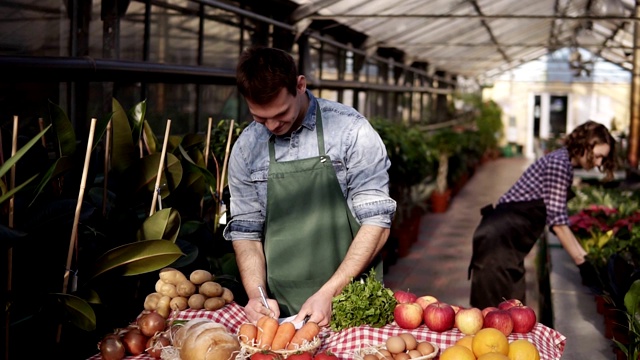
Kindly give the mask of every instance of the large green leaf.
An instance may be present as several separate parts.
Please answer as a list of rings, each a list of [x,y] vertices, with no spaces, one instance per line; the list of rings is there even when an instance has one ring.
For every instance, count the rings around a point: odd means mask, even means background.
[[[149,192],[154,192],[154,189],[161,155],[160,152],[145,156],[135,167],[136,174],[132,181],[132,185],[138,191],[144,188]],[[160,185],[161,191],[161,197],[164,198],[180,184],[183,173],[182,165],[177,157],[170,153],[166,154],[164,171],[161,177]]]
[[[640,280],[635,280],[632,284],[630,288],[627,292],[624,297],[624,304],[626,308],[628,313],[634,316],[640,309],[639,304],[640,306]]]
[[[76,150],[76,138],[72,123],[68,118],[65,112],[57,105],[50,101],[49,102],[49,107],[52,125],[53,125],[58,142],[59,152],[58,156],[70,156],[74,154]]]
[[[63,156],[58,158],[55,162],[48,170],[42,178],[36,189],[36,194],[32,200],[31,205],[36,200],[38,196],[44,189],[48,185],[52,178],[55,178],[59,175],[71,169],[73,165],[72,159],[67,156]]]
[[[91,151],[95,150],[96,146],[100,143],[101,138],[103,137],[105,133],[109,123],[112,119],[113,115],[113,111],[106,116],[97,122],[95,129],[94,143]]]
[[[35,179],[38,175],[35,175],[29,179],[25,181],[21,184],[10,190],[0,196],[0,204],[7,200],[13,195],[19,191],[28,184]]]
[[[204,177],[206,183],[208,187],[216,188],[216,179],[214,175],[203,166],[199,165],[204,163],[204,158],[202,153],[198,150],[192,152],[193,155],[188,154],[182,146],[179,146],[180,153],[184,159],[187,163],[184,167],[187,172],[191,173],[195,172]]]
[[[49,125],[29,141],[22,147],[12,156],[4,162],[0,168],[0,177],[4,176],[11,168],[15,164],[16,164],[23,155],[29,150],[30,150],[33,145],[38,142],[43,135],[48,131],[51,125]]]
[[[165,239],[175,243],[175,241],[180,231],[181,219],[178,210],[171,208],[166,208],[156,212],[145,220],[142,225],[137,234],[138,240],[157,239]]]
[[[133,164],[134,164],[139,157],[136,153],[134,144],[132,140],[131,128],[130,128],[127,114],[120,104],[116,99],[113,99],[112,131],[113,135],[112,158],[111,162],[113,170],[119,173],[123,172]]]
[[[143,100],[137,104],[128,111],[128,117],[130,125],[132,129],[132,140],[135,144],[141,139],[141,135],[146,114],[146,101]]]
[[[171,264],[183,255],[179,247],[170,241],[159,239],[161,240],[145,240],[123,245],[115,248],[109,251],[97,259],[95,266],[90,278],[94,278],[108,271],[118,270],[124,276],[138,275],[158,270]]]
[[[158,140],[149,124],[147,120],[144,120],[143,130],[147,145],[148,145],[150,153],[154,153],[158,151]]]
[[[96,329],[96,314],[90,305],[84,300],[76,296],[68,294],[56,293],[52,294],[64,308],[69,317],[69,319],[74,325],[83,330],[88,331],[92,331]]]

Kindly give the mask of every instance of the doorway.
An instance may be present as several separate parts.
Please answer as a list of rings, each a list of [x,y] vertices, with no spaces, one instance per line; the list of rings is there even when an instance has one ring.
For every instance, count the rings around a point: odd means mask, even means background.
[[[554,138],[560,137],[565,135],[567,127],[567,118],[568,98],[565,94],[565,96],[550,96],[549,117],[549,137]]]

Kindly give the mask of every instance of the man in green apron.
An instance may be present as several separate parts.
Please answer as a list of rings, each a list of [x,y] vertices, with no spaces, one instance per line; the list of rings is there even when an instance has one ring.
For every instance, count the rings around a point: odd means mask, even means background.
[[[255,47],[246,51],[240,57],[237,72],[238,90],[245,98],[254,122],[247,126],[234,145],[229,161],[230,219],[224,231],[225,238],[232,241],[243,284],[249,299],[244,311],[252,322],[265,315],[283,317],[297,314],[294,323],[306,317],[322,326],[329,325],[331,318],[331,300],[354,278],[374,267],[379,278],[383,275],[379,253],[387,239],[396,204],[388,195],[388,169],[390,164],[383,142],[367,120],[353,108],[334,102],[316,98],[307,90],[305,77],[298,74],[293,57],[279,49]],[[267,289],[266,305],[262,300],[260,288]]]

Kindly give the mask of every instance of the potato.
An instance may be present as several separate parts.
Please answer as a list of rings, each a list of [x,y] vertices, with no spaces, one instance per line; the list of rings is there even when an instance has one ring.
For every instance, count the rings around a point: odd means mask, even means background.
[[[157,292],[153,292],[155,293],[151,293],[145,298],[144,305],[144,309],[147,310],[155,310],[159,301],[162,296],[163,295]]]
[[[162,285],[159,292],[163,295],[164,295],[168,296],[172,298],[179,296],[178,292],[177,291],[176,286],[175,286],[171,284],[167,283]]]
[[[225,300],[221,297],[211,297],[207,299],[206,299],[204,303],[204,307],[206,310],[213,311],[217,310],[225,306]]]
[[[181,281],[176,287],[177,294],[180,296],[188,298],[196,292],[196,285],[187,279],[186,281]]]
[[[207,297],[219,297],[223,294],[223,290],[221,285],[216,282],[210,281],[209,281],[202,283],[199,287],[199,293],[204,295]]]
[[[180,311],[184,310],[189,307],[188,306],[188,302],[187,298],[182,296],[177,296],[179,297],[172,298],[170,302],[170,307],[172,310],[176,310]]]
[[[156,312],[162,316],[166,319],[168,318],[171,311],[170,305],[171,297],[164,295],[163,295],[158,302],[156,309]]]
[[[199,285],[205,282],[214,280],[213,279],[213,275],[208,271],[204,270],[194,270],[190,275],[189,280],[194,284]]]
[[[203,309],[206,298],[207,297],[203,295],[198,293],[199,294],[194,294],[189,297],[188,300],[188,304],[189,308],[197,310]]]
[[[159,293],[161,288],[164,283],[165,285],[165,283],[162,279],[158,279],[158,280],[155,285],[155,291]]]
[[[234,296],[231,290],[225,287],[223,287],[223,292],[221,296],[225,301],[226,304],[230,303],[234,300]]]
[[[160,279],[164,281],[166,283],[174,285],[174,286],[181,282],[181,281],[188,280],[184,274],[178,270],[173,268],[168,267],[161,270],[160,269],[159,275]]]

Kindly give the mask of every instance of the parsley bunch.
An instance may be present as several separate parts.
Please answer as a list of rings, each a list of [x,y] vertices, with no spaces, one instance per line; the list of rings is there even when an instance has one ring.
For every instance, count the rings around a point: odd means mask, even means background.
[[[394,319],[393,313],[397,302],[393,295],[393,291],[385,287],[375,276],[375,271],[372,267],[368,276],[364,279],[357,281],[352,280],[343,290],[340,294],[332,299],[332,316],[330,326],[332,330],[339,331],[347,328],[368,325],[372,327],[379,328],[391,323]]]

